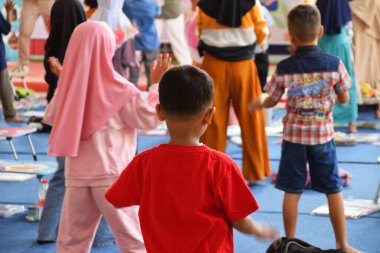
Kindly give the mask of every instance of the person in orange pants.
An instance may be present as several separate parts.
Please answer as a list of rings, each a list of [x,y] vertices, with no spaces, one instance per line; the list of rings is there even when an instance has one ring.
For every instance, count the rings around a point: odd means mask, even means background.
[[[265,119],[263,110],[248,112],[248,105],[251,100],[261,96],[261,88],[256,67],[252,59],[255,44],[262,45],[265,41],[268,33],[268,29],[262,15],[258,1],[250,0],[224,0],[220,4],[220,0],[201,0],[198,4],[198,26],[200,37],[199,50],[204,53],[204,61],[201,67],[214,79],[215,91],[214,104],[216,111],[213,122],[202,138],[202,142],[211,148],[224,152],[226,148],[229,101],[231,100],[242,130],[243,166],[243,174],[248,183],[254,183],[270,175],[269,157],[265,129]],[[212,4],[215,1],[219,3]]]

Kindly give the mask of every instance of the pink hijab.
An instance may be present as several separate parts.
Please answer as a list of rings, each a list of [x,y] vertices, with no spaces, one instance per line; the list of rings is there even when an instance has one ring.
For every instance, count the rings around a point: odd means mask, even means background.
[[[53,126],[49,141],[50,144],[49,155],[76,157],[80,141],[88,138],[99,129],[114,115],[120,110],[122,106],[129,102],[138,91],[136,87],[113,70],[112,59],[116,47],[114,34],[105,22],[92,21],[81,23],[74,31],[68,46],[63,67],[58,83],[58,91],[55,98],[56,110],[53,122]]]

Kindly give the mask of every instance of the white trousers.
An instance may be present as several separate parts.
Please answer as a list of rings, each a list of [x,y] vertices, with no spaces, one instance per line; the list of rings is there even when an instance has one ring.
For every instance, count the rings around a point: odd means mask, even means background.
[[[156,25],[159,37],[162,43],[170,43],[175,57],[181,65],[189,64],[190,65],[192,64],[192,60],[190,51],[189,46],[186,39],[185,32],[184,15],[182,14],[176,18],[172,19],[156,19]]]
[[[141,233],[138,215],[138,206],[119,209],[114,208],[104,197],[108,187],[66,187],[65,195],[63,203],[57,243],[57,253],[89,253],[102,215],[104,216],[112,231],[119,249],[123,253],[145,253],[146,251]]]

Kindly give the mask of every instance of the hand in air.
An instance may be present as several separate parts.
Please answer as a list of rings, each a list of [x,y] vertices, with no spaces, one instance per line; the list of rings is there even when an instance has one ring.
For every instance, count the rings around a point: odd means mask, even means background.
[[[158,83],[161,79],[165,72],[171,68],[171,62],[172,58],[168,54],[162,55],[164,54],[160,54],[157,60],[153,62],[153,63],[150,70],[151,79],[153,84],[156,83]]]
[[[14,1],[12,0],[6,0],[4,4],[4,6],[7,12],[10,12],[14,9],[15,5]]]

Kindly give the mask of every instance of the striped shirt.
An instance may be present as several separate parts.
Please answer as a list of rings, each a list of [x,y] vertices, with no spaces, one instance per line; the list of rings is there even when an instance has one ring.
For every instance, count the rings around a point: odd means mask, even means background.
[[[247,12],[242,18],[240,27],[234,28],[219,24],[217,20],[208,15],[199,8],[198,7],[197,20],[198,35],[200,35],[199,50],[219,59],[232,62],[237,61],[241,61],[254,58],[254,49],[256,44],[263,45],[269,33],[269,30],[263,17],[260,7],[259,1],[256,2],[252,9]]]
[[[274,101],[279,101],[287,88],[287,102],[286,106],[287,112],[283,119],[284,127],[283,136],[285,141],[307,145],[314,145],[326,143],[332,139],[334,135],[333,120],[333,115],[332,111],[335,103],[335,94],[345,93],[352,85],[351,80],[344,65],[340,59],[334,56],[320,52],[318,46],[307,46],[298,48],[295,55],[288,58],[280,62],[271,80],[265,87],[265,89]]]

